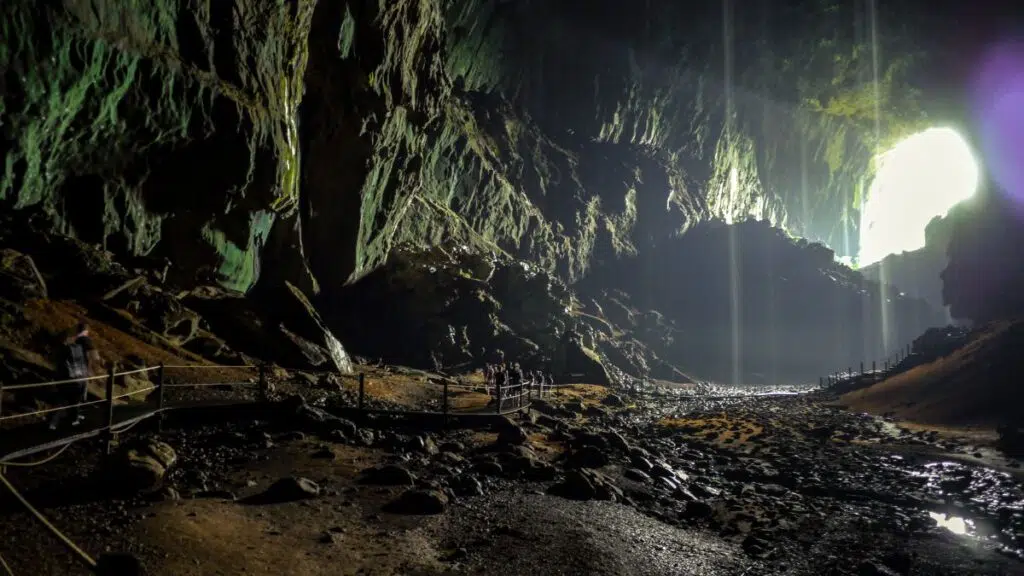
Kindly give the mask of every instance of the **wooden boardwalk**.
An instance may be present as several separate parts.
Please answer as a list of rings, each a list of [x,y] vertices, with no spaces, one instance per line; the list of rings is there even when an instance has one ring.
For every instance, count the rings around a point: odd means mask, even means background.
[[[77,426],[70,426],[70,418],[65,418],[58,430],[50,430],[46,420],[0,431],[0,466],[34,455],[60,448],[82,440],[106,436],[111,429],[116,434],[124,432],[138,424],[159,415],[186,412],[193,417],[200,411],[256,412],[272,416],[277,403],[254,401],[209,400],[170,404],[159,410],[151,404],[116,405],[113,416],[113,425],[108,427],[108,416],[104,404],[83,407],[84,420]],[[467,411],[434,411],[396,410],[344,407],[331,412],[341,417],[349,418],[357,422],[365,422],[368,416],[386,422],[398,420],[428,428],[448,426],[457,427],[477,427],[488,424],[499,417],[518,412],[529,407],[525,401],[521,406],[504,406],[501,414],[491,405]]]

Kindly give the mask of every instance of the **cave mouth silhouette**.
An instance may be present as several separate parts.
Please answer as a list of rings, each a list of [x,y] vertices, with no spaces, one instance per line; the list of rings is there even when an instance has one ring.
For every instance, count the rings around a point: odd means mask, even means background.
[[[915,134],[901,141],[891,149],[876,158],[877,172],[871,185],[861,214],[860,249],[856,263],[861,267],[875,263],[892,254],[916,250],[925,246],[925,228],[935,216],[945,216],[952,207],[974,195],[979,187],[980,170],[975,155],[963,137],[951,127],[935,127]]]

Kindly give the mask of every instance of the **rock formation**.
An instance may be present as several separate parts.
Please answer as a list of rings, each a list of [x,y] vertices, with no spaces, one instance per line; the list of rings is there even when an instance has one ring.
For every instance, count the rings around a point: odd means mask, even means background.
[[[43,211],[57,231],[103,247],[121,259],[163,263],[167,283],[184,288],[213,284],[273,304],[298,300],[325,309],[343,307],[347,284],[374,273],[401,247],[464,246],[476,253],[522,262],[571,284],[618,259],[639,256],[703,221],[763,219],[814,239],[835,240],[842,227],[856,229],[853,207],[868,177],[874,147],[922,125],[917,89],[928,66],[919,35],[896,33],[894,23],[938,9],[914,4],[870,15],[863,6],[804,0],[755,9],[715,2],[692,6],[658,0],[625,10],[619,1],[512,2],[493,0],[298,1],[272,4],[250,0],[170,0],[153,3],[12,0],[4,4],[3,69],[0,197],[7,208]],[[873,65],[871,46],[887,57]],[[871,22],[881,22],[881,34],[870,36]],[[929,109],[948,118],[942,102]]]
[[[918,250],[889,255],[879,262],[857,269],[861,274],[871,280],[897,288],[907,296],[924,299],[935,308],[942,308],[946,305],[943,300],[941,274],[948,264],[947,252],[950,244],[951,226],[951,219],[947,217],[935,217],[925,229],[926,245]]]
[[[989,182],[971,201],[958,205],[950,215],[951,236],[948,248],[948,264],[941,274],[943,298],[954,318],[972,321],[980,324],[994,320],[1021,317],[1024,313],[1024,268],[1021,262],[1018,247],[1024,245],[1024,205],[1019,198]]]

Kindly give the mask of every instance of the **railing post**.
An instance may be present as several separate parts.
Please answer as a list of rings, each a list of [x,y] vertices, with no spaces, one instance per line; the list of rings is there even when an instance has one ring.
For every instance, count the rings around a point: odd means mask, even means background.
[[[106,450],[107,454],[111,454],[114,438],[114,434],[112,428],[114,421],[114,389],[115,369],[112,363],[108,369],[108,377],[106,381],[106,402],[107,414],[106,443]]]
[[[358,410],[362,413],[364,409],[365,405],[365,373],[360,372],[358,376]]]
[[[501,415],[502,393],[502,387],[501,383],[496,383],[496,413]]]
[[[164,413],[163,415],[164,403],[164,363],[161,362],[157,369],[156,387],[157,403],[157,409],[159,413],[157,415],[157,427],[158,431],[162,431],[163,427]]]
[[[449,385],[447,380],[443,380],[443,385],[442,414],[442,420],[443,428],[447,430],[448,424],[449,400]]]
[[[269,393],[269,381],[267,375],[267,369],[266,362],[261,362],[258,366],[258,384],[260,389],[260,393],[263,401],[269,401],[270,396]]]

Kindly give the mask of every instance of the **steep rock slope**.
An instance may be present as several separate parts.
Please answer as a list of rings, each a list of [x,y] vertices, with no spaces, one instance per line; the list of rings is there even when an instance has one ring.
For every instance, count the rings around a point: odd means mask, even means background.
[[[597,383],[628,383],[627,377],[652,377],[677,381],[689,380],[678,368],[658,357],[647,342],[663,339],[673,328],[654,314],[650,317],[630,308],[629,298],[619,294],[615,319],[594,303],[587,307],[558,277],[528,262],[484,255],[459,245],[440,245],[424,251],[408,245],[398,248],[388,262],[346,288],[340,300],[345,304],[331,320],[353,352],[390,363],[458,372],[482,367],[485,362],[518,361],[526,371],[541,370],[554,374],[563,382],[574,378]]]
[[[1005,424],[1020,425],[1024,420],[1018,374],[1022,367],[1020,349],[1024,336],[1024,326],[1019,319],[998,321],[980,325],[965,336],[958,347],[927,363],[912,368],[873,386],[843,395],[842,402],[854,409],[889,415],[899,419],[944,426],[968,426],[990,428]]]

